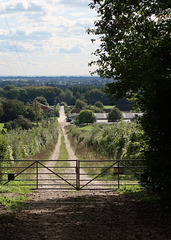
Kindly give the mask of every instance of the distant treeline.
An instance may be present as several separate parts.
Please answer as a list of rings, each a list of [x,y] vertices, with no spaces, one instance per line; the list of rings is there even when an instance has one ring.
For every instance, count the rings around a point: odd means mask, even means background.
[[[75,105],[77,99],[83,100],[84,101],[88,104],[94,105],[96,102],[100,100],[104,105],[110,105],[109,98],[103,91],[104,87],[104,85],[94,86],[96,85],[90,85],[86,84],[88,85],[72,85],[74,86],[69,85],[64,86],[60,88],[59,87],[41,86],[40,86],[18,87],[13,85],[6,85],[5,87],[1,88],[0,89],[0,96],[1,102],[4,98],[14,100],[18,100],[24,103],[24,104],[28,103],[32,103],[37,97],[44,97],[47,101],[48,104],[52,106],[53,105],[58,103],[65,102],[69,105]],[[128,104],[128,103],[124,97],[123,99],[119,100],[120,105],[121,104]]]
[[[5,76],[6,77],[0,76],[0,87],[3,87],[7,85],[11,85],[11,84],[19,87],[30,86],[56,86],[75,85],[75,84],[78,85],[103,85],[107,83],[112,82],[112,80],[107,79],[103,79],[99,77],[79,76],[55,76],[57,77],[45,76],[27,77],[15,76],[17,77]]]

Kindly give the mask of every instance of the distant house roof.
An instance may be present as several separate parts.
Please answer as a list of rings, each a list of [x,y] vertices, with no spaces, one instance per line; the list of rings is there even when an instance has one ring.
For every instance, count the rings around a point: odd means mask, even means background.
[[[106,112],[104,113],[108,113],[111,112],[111,109],[102,109]]]
[[[44,112],[49,112],[53,113],[54,111],[54,109],[46,105],[39,103],[39,104],[41,108]]]
[[[76,113],[78,113],[76,114],[80,113],[81,109],[79,109],[75,108],[71,110],[71,114]]]

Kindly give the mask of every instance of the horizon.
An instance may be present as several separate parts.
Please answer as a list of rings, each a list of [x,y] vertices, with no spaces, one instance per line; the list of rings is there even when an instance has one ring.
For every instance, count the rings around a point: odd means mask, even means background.
[[[83,75],[26,75],[28,76],[21,75],[17,75],[13,76],[9,75],[0,75],[0,79],[2,77],[6,77],[4,78],[9,77],[13,78],[20,77],[24,78],[35,77],[83,77],[98,78],[102,78],[99,76]]]

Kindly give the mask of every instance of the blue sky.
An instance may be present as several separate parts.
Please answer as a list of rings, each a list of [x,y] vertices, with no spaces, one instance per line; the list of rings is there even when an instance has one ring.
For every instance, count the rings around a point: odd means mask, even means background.
[[[89,36],[86,32],[87,27],[93,27],[94,20],[96,19],[96,12],[90,9],[89,4],[91,0],[8,0],[0,0],[0,75],[51,75],[89,75],[89,71],[94,69],[89,67],[88,68],[88,63],[96,58],[90,54],[98,47],[98,42],[93,44],[91,41],[92,36]],[[4,17],[3,10],[5,14]]]

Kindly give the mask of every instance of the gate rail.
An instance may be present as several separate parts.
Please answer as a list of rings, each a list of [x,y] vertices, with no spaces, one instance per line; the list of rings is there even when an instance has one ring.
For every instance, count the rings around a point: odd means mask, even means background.
[[[33,189],[44,189],[48,190],[52,189],[65,190],[107,190],[117,188],[119,189],[121,185],[135,185],[139,184],[140,177],[144,172],[145,167],[143,160],[139,159],[125,159],[121,160],[39,160],[17,160],[13,161],[9,160],[4,160],[1,162],[2,168],[0,165],[0,184],[5,185],[9,184],[12,185],[16,185],[16,182],[21,182],[20,186],[27,186]],[[67,166],[55,166],[55,162],[67,162],[71,165]],[[42,174],[44,177],[45,175],[49,178],[42,178]],[[54,166],[49,166],[50,162]]]

